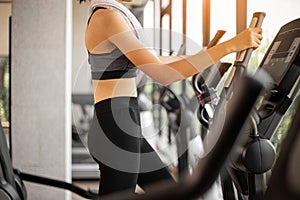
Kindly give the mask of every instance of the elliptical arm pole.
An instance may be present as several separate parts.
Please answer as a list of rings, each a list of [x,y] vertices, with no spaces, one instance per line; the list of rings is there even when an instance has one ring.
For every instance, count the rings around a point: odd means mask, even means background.
[[[97,193],[95,193],[89,190],[85,190],[77,186],[70,183],[65,182],[52,179],[38,176],[26,173],[21,172],[17,170],[13,170],[16,172],[14,173],[18,173],[20,177],[23,181],[26,181],[43,185],[45,185],[61,189],[65,189],[70,191],[82,197],[89,199],[97,199]]]

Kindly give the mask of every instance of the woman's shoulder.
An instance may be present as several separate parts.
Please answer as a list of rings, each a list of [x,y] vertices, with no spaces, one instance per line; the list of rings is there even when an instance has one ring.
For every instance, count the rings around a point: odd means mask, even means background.
[[[116,10],[111,8],[96,8],[96,10],[95,10],[91,19],[92,21],[93,19],[102,20],[108,22],[114,22],[111,20],[120,20],[121,16],[122,17],[120,13]]]
[[[93,27],[100,28],[100,26],[103,32],[103,27],[105,27],[105,32],[109,34],[110,32],[113,33],[127,31],[131,30],[130,29],[127,22],[119,11],[115,9],[108,8],[106,9],[100,9],[96,11],[95,12],[91,18],[90,21],[90,25],[91,23]]]

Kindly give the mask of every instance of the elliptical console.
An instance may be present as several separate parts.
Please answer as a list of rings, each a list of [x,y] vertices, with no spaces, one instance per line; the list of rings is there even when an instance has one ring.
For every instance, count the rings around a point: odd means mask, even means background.
[[[295,98],[299,89],[300,61],[300,56],[299,52],[300,48],[300,19],[297,19],[285,25],[281,28],[264,57],[259,68],[265,70],[273,79],[274,86],[272,92],[268,98],[265,98],[258,112],[261,119],[257,130],[266,138],[271,138],[275,131],[283,115],[287,110],[292,102]]]
[[[233,166],[227,169],[240,193],[248,196],[249,200],[262,198],[266,186],[264,174],[271,169],[275,161],[276,155],[275,149],[269,140],[275,133],[281,119],[295,99],[300,87],[300,18],[283,26],[278,33],[270,46],[261,63],[257,71],[265,70],[272,78],[272,89],[270,93],[264,95],[263,100],[255,115],[252,115],[255,120],[252,124],[254,133],[249,135],[247,144],[236,149],[234,154],[240,156]]]

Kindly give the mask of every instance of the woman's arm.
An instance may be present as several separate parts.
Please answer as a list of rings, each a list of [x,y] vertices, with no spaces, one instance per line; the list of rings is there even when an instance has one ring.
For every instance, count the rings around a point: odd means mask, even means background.
[[[108,9],[97,12],[93,16],[90,23],[91,28],[95,33],[99,31],[98,29],[102,29],[101,32],[102,37],[120,49],[131,62],[154,80],[164,85],[167,85],[173,82],[184,79],[197,73],[212,65],[226,55],[232,52],[239,51],[252,47],[256,48],[259,46],[261,38],[260,30],[256,29],[247,29],[234,38],[225,42],[208,49],[204,49],[194,55],[188,56],[178,56],[158,57],[150,52],[137,38],[133,31],[130,28],[123,17],[118,12]],[[104,44],[102,41],[99,45]],[[104,26],[106,30],[102,30]]]

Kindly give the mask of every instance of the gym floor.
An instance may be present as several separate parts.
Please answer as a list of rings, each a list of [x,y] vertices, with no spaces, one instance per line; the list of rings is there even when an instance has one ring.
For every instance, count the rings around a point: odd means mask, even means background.
[[[72,183],[84,189],[93,189],[98,190],[98,180],[93,180],[89,181],[75,181]],[[86,199],[79,196],[75,194],[72,194],[72,200],[86,200]]]
[[[84,189],[87,189],[98,190],[98,180],[93,180],[89,181],[73,181],[73,185],[74,184]],[[79,196],[75,194],[72,194],[72,200],[86,200],[86,199]],[[137,186],[136,190],[138,193],[143,191]]]

